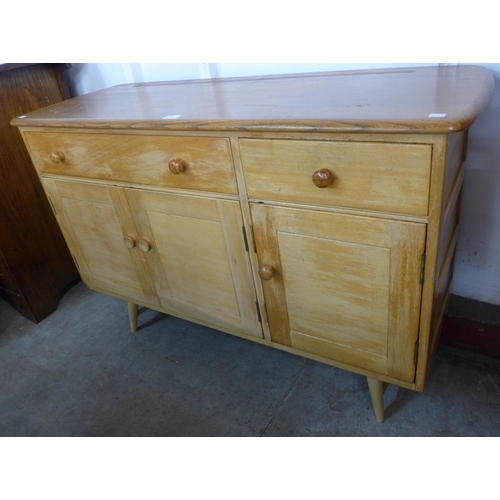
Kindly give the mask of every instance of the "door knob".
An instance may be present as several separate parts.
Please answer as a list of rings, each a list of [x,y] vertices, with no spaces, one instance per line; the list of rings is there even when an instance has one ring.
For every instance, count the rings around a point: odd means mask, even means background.
[[[178,174],[184,171],[187,165],[185,161],[181,158],[177,158],[177,159],[170,160],[169,164],[169,168],[172,173],[177,174]]]
[[[139,241],[139,245],[140,249],[144,252],[147,252],[151,250],[152,246],[150,243],[145,240],[141,240]]]
[[[269,280],[274,276],[275,272],[275,268],[271,265],[265,265],[261,267],[260,267],[258,271],[259,276],[264,280]]]
[[[128,249],[129,248],[134,248],[136,244],[136,242],[133,238],[129,237],[125,237],[124,240],[124,242]]]
[[[64,162],[65,158],[65,154],[59,151],[53,151],[55,152],[51,152],[49,156],[50,156],[51,161],[56,164],[62,162]]]
[[[328,187],[332,183],[333,179],[333,174],[330,170],[326,169],[321,169],[314,172],[312,178],[313,182],[317,187],[322,188]]]

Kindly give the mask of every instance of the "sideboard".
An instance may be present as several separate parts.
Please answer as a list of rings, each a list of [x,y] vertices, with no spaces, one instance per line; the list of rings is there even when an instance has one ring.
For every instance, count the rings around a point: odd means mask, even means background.
[[[452,280],[467,144],[467,130],[487,105],[493,90],[493,76],[481,66],[437,66],[402,69],[122,85],[78,97],[14,119],[12,124],[18,126],[82,278],[91,289],[118,297],[128,303],[132,331],[136,331],[138,308],[151,308],[366,376],[377,420],[384,421],[383,393],[388,384],[423,392],[432,353],[435,349]]]

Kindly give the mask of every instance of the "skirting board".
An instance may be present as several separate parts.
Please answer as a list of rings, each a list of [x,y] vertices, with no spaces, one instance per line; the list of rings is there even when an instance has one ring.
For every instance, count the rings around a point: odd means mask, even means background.
[[[457,296],[451,295],[449,299],[446,315],[443,324],[440,337],[440,343],[470,350],[492,357],[500,359],[500,306],[477,301]]]

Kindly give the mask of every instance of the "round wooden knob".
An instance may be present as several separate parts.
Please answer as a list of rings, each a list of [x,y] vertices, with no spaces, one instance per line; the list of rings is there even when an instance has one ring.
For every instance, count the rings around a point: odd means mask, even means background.
[[[261,267],[260,267],[258,271],[259,276],[264,280],[269,280],[273,277],[275,273],[275,269],[273,266],[269,265],[265,265]]]
[[[151,250],[152,246],[150,243],[144,240],[140,240],[139,242],[139,246],[142,251],[147,252]]]
[[[317,187],[322,188],[328,187],[332,183],[333,179],[333,174],[330,170],[326,169],[321,169],[313,173],[312,178],[313,182]]]
[[[56,163],[64,162],[65,158],[65,156],[62,152],[58,151],[56,151],[51,153],[50,154],[50,158],[52,162],[58,164]]]
[[[125,237],[124,240],[125,245],[129,248],[134,248],[136,244],[136,242],[133,238],[129,237]]]
[[[177,174],[178,174],[184,171],[187,165],[185,161],[181,158],[176,158],[178,159],[174,159],[169,162],[169,168],[172,173]]]

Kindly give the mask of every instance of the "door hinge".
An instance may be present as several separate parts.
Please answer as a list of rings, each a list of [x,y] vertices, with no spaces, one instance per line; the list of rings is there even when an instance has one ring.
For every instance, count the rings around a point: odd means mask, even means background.
[[[422,285],[424,280],[425,266],[426,254],[424,253],[421,258],[421,265],[420,280],[420,284]]]
[[[246,251],[248,252],[249,250],[249,244],[247,234],[244,226],[242,226],[242,230],[244,238]],[[257,253],[254,234],[253,227],[254,226],[250,226],[250,230],[252,234],[253,244],[253,249],[254,253]]]
[[[254,253],[257,253],[256,244],[256,242],[254,232],[253,225],[251,225],[250,228],[252,234],[253,244],[253,249]]]
[[[414,364],[416,367],[417,363],[418,355],[419,341],[417,340],[415,344],[414,357]]]
[[[242,230],[245,244],[245,248],[248,253],[249,251],[249,249],[247,236],[246,231],[244,226],[242,226]]]
[[[258,301],[255,301],[256,308],[257,310],[259,324],[260,322],[262,325],[262,319],[261,315]]]

